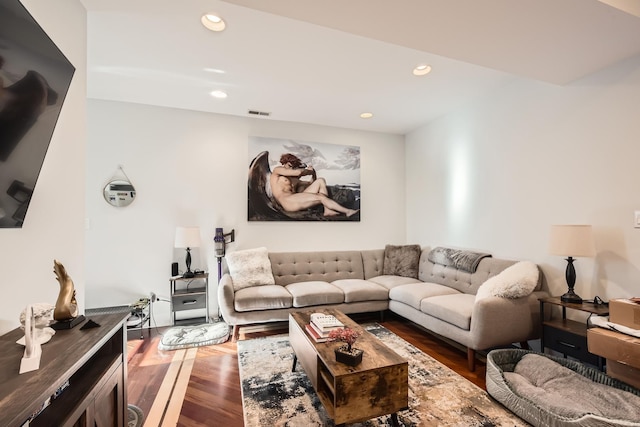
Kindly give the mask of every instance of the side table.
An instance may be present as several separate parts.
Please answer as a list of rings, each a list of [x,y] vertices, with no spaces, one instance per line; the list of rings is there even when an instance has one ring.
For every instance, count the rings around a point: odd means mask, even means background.
[[[593,354],[588,351],[587,339],[588,320],[583,323],[565,318],[567,309],[579,311],[597,315],[609,315],[609,310],[608,305],[597,305],[591,302],[573,303],[563,302],[560,297],[539,298],[540,306],[540,312],[542,324],[541,333],[541,349],[544,353],[545,347],[561,353],[566,357],[570,356],[584,362],[597,366],[601,371],[604,366],[604,358],[597,355]],[[562,309],[562,315],[561,319],[545,319],[545,305],[560,306]]]
[[[185,278],[181,276],[174,276],[170,278],[171,309],[173,325],[184,325],[202,323],[209,323],[208,284],[208,273],[203,273],[191,278]],[[177,318],[177,312],[181,312],[186,317],[179,319]]]

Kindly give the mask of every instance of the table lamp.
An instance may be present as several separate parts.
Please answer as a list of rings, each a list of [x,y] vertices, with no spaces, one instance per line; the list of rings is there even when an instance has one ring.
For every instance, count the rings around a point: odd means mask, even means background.
[[[175,242],[174,246],[177,248],[186,248],[186,271],[183,275],[184,278],[191,278],[196,275],[191,271],[191,259],[190,248],[199,247],[201,243],[199,227],[176,227]]]
[[[574,292],[574,287],[576,279],[576,274],[574,266],[574,257],[591,257],[595,255],[595,249],[594,245],[591,225],[553,225],[551,229],[550,238],[550,254],[555,255],[566,256],[567,265],[565,277],[568,287],[568,291],[561,297],[561,301],[573,303],[582,303],[582,298]]]

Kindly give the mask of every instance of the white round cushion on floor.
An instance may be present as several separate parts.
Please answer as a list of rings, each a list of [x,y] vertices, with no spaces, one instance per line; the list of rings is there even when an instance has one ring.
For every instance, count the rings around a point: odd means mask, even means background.
[[[165,332],[159,343],[159,350],[173,350],[194,347],[218,344],[226,342],[229,336],[229,326],[224,322],[217,322],[215,323],[189,326],[180,326],[174,327]]]

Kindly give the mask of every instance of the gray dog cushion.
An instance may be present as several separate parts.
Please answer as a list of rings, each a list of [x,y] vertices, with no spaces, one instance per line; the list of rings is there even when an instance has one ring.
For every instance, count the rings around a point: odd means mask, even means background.
[[[535,354],[527,354],[521,358],[515,367],[513,372],[504,372],[505,379],[515,393],[563,417],[574,419],[580,418],[587,414],[601,416],[606,419],[623,420],[634,422],[640,421],[640,397],[629,392],[594,382],[572,370],[563,366],[544,356]]]

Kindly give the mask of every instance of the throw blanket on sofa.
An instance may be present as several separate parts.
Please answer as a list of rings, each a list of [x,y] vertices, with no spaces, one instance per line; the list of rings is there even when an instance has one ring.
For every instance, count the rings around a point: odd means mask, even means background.
[[[486,253],[481,253],[463,250],[458,250],[450,248],[440,247],[436,247],[429,252],[427,259],[433,263],[456,268],[471,273],[475,272],[481,260],[486,257],[491,257],[491,255]]]

